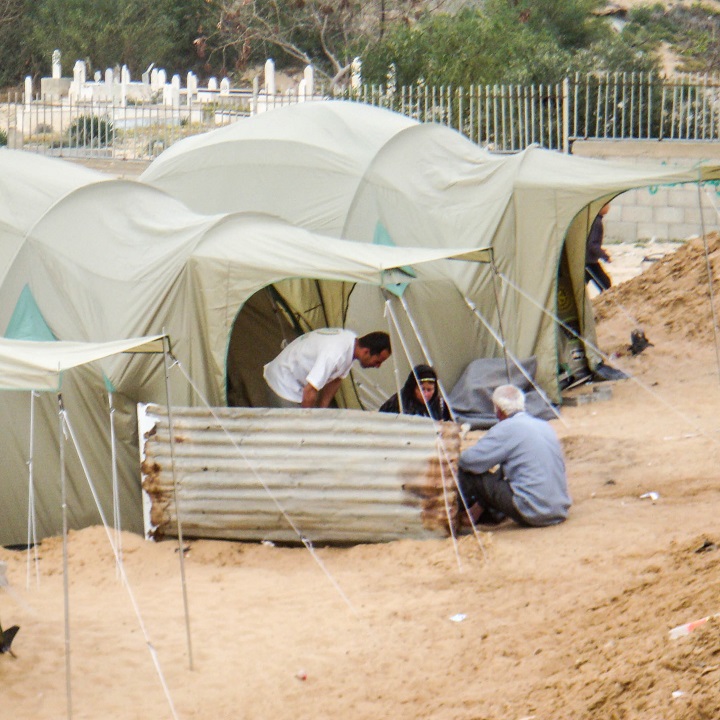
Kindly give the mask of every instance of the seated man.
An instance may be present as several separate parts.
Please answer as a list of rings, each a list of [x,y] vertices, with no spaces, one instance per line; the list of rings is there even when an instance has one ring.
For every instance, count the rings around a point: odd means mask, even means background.
[[[475,523],[482,524],[497,524],[507,517],[524,526],[545,526],[560,523],[566,519],[571,502],[568,492],[563,453],[557,437],[549,424],[526,413],[523,392],[513,385],[501,385],[494,392],[492,398],[498,422],[472,447],[462,452],[459,459],[459,476],[460,488]],[[495,472],[489,472],[497,464],[500,468]]]
[[[352,364],[357,359],[363,368],[378,368],[391,354],[390,338],[385,332],[372,332],[358,339],[352,331],[334,328],[316,330],[302,335],[286,346],[274,360],[264,366],[264,376],[269,388],[269,406],[274,407],[328,407],[336,394],[342,380],[349,374]]]

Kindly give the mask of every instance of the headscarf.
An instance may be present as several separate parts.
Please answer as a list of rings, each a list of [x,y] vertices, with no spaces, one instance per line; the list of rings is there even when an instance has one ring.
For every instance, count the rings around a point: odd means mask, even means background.
[[[440,393],[435,370],[430,365],[418,364],[410,373],[401,391],[402,405],[402,413],[411,415],[429,416],[436,420],[450,420],[451,418],[449,410]],[[419,388],[422,382],[432,382],[436,385],[434,392],[427,404],[423,401],[418,399],[415,393],[416,388]],[[380,407],[380,412],[400,413],[400,406],[396,393]]]

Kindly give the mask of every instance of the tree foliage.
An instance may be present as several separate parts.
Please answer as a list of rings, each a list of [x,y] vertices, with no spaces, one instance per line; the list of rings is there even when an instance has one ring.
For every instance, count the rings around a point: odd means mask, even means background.
[[[374,43],[382,38],[387,28],[406,24],[427,13],[432,13],[443,6],[446,0],[376,0],[369,2],[348,0],[222,0],[217,4],[218,20],[215,30],[201,39],[212,55],[221,55],[223,66],[241,70],[252,62],[261,62],[272,56],[281,63],[313,64],[321,73],[338,80],[347,74],[354,56],[363,54]]]
[[[453,16],[439,15],[423,18],[415,25],[395,28],[371,48],[364,60],[363,69],[364,79],[381,84],[391,63],[395,66],[398,84],[414,84],[421,78],[434,84],[453,85],[508,83],[556,83],[571,72],[649,70],[655,67],[655,58],[641,53],[610,29],[606,22],[592,13],[599,3],[594,0],[488,0],[482,8],[468,8]]]
[[[683,61],[683,70],[693,72],[720,72],[720,12],[713,7],[697,3],[687,6],[679,5],[666,9],[660,4],[638,8],[631,13],[629,23],[623,34],[628,36],[637,46],[655,47],[661,42],[671,46],[679,54]]]
[[[384,84],[391,64],[399,84],[410,84],[422,79],[431,84],[459,85],[509,83],[551,83],[573,72],[653,70],[656,66],[655,52],[661,41],[675,45],[686,58],[686,70],[720,71],[720,14],[701,5],[643,6],[630,13],[630,20],[622,34],[612,31],[608,22],[594,13],[601,0],[271,0],[87,0],[0,0],[0,85],[19,84],[24,76],[49,75],[52,50],[61,49],[64,75],[70,76],[75,59],[87,59],[90,72],[127,64],[135,78],[152,63],[173,73],[193,70],[201,75],[236,74],[273,56],[279,67],[313,64],[317,72],[339,82],[345,79],[354,56],[362,57],[364,80]]]
[[[0,0],[0,78],[4,83],[19,82],[24,75],[49,75],[51,54],[56,48],[61,50],[64,75],[69,76],[77,58],[90,62],[90,71],[126,64],[136,77],[152,62],[171,71],[182,72],[203,67],[203,61],[197,54],[194,41],[211,20],[210,5],[204,0],[156,0],[151,3],[143,0]],[[13,19],[4,24],[3,19],[10,16],[13,9]],[[2,14],[4,7],[9,12]]]

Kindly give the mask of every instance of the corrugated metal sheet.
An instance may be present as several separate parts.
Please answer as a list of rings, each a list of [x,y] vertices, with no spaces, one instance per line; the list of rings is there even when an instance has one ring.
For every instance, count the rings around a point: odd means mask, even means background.
[[[453,526],[456,521],[457,494],[453,477],[460,448],[460,428],[454,423],[438,423],[439,433],[430,419],[350,410],[237,408],[172,408],[175,470],[183,537],[192,537],[299,542],[300,538],[283,514],[283,510],[304,538],[314,542],[353,543],[387,541],[402,538],[446,537],[449,533],[448,512]],[[170,437],[167,408],[151,404],[144,408],[148,430],[143,436],[143,487],[151,500],[151,530],[156,536],[177,535],[177,510],[174,499]]]

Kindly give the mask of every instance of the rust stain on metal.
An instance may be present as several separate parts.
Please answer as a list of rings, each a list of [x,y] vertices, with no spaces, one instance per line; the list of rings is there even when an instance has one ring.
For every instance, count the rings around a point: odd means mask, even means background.
[[[459,519],[458,508],[457,475],[457,465],[461,442],[459,425],[452,423],[442,423],[441,431],[438,433],[436,454],[428,458],[424,475],[403,485],[404,489],[421,497],[421,517],[423,526],[432,531],[440,531],[448,535],[456,530]]]
[[[170,430],[167,409],[150,405],[146,418],[154,423],[151,431],[144,433],[143,487],[150,499],[150,533],[156,537],[177,535],[178,512],[185,536],[297,542],[296,526],[304,537],[316,542],[377,542],[403,538],[446,537],[457,524],[457,461],[460,448],[460,427],[453,423],[434,424],[427,419],[357,411],[214,408],[217,421],[201,408],[172,408],[175,454],[170,453]],[[177,498],[173,490],[173,469],[177,484]]]

